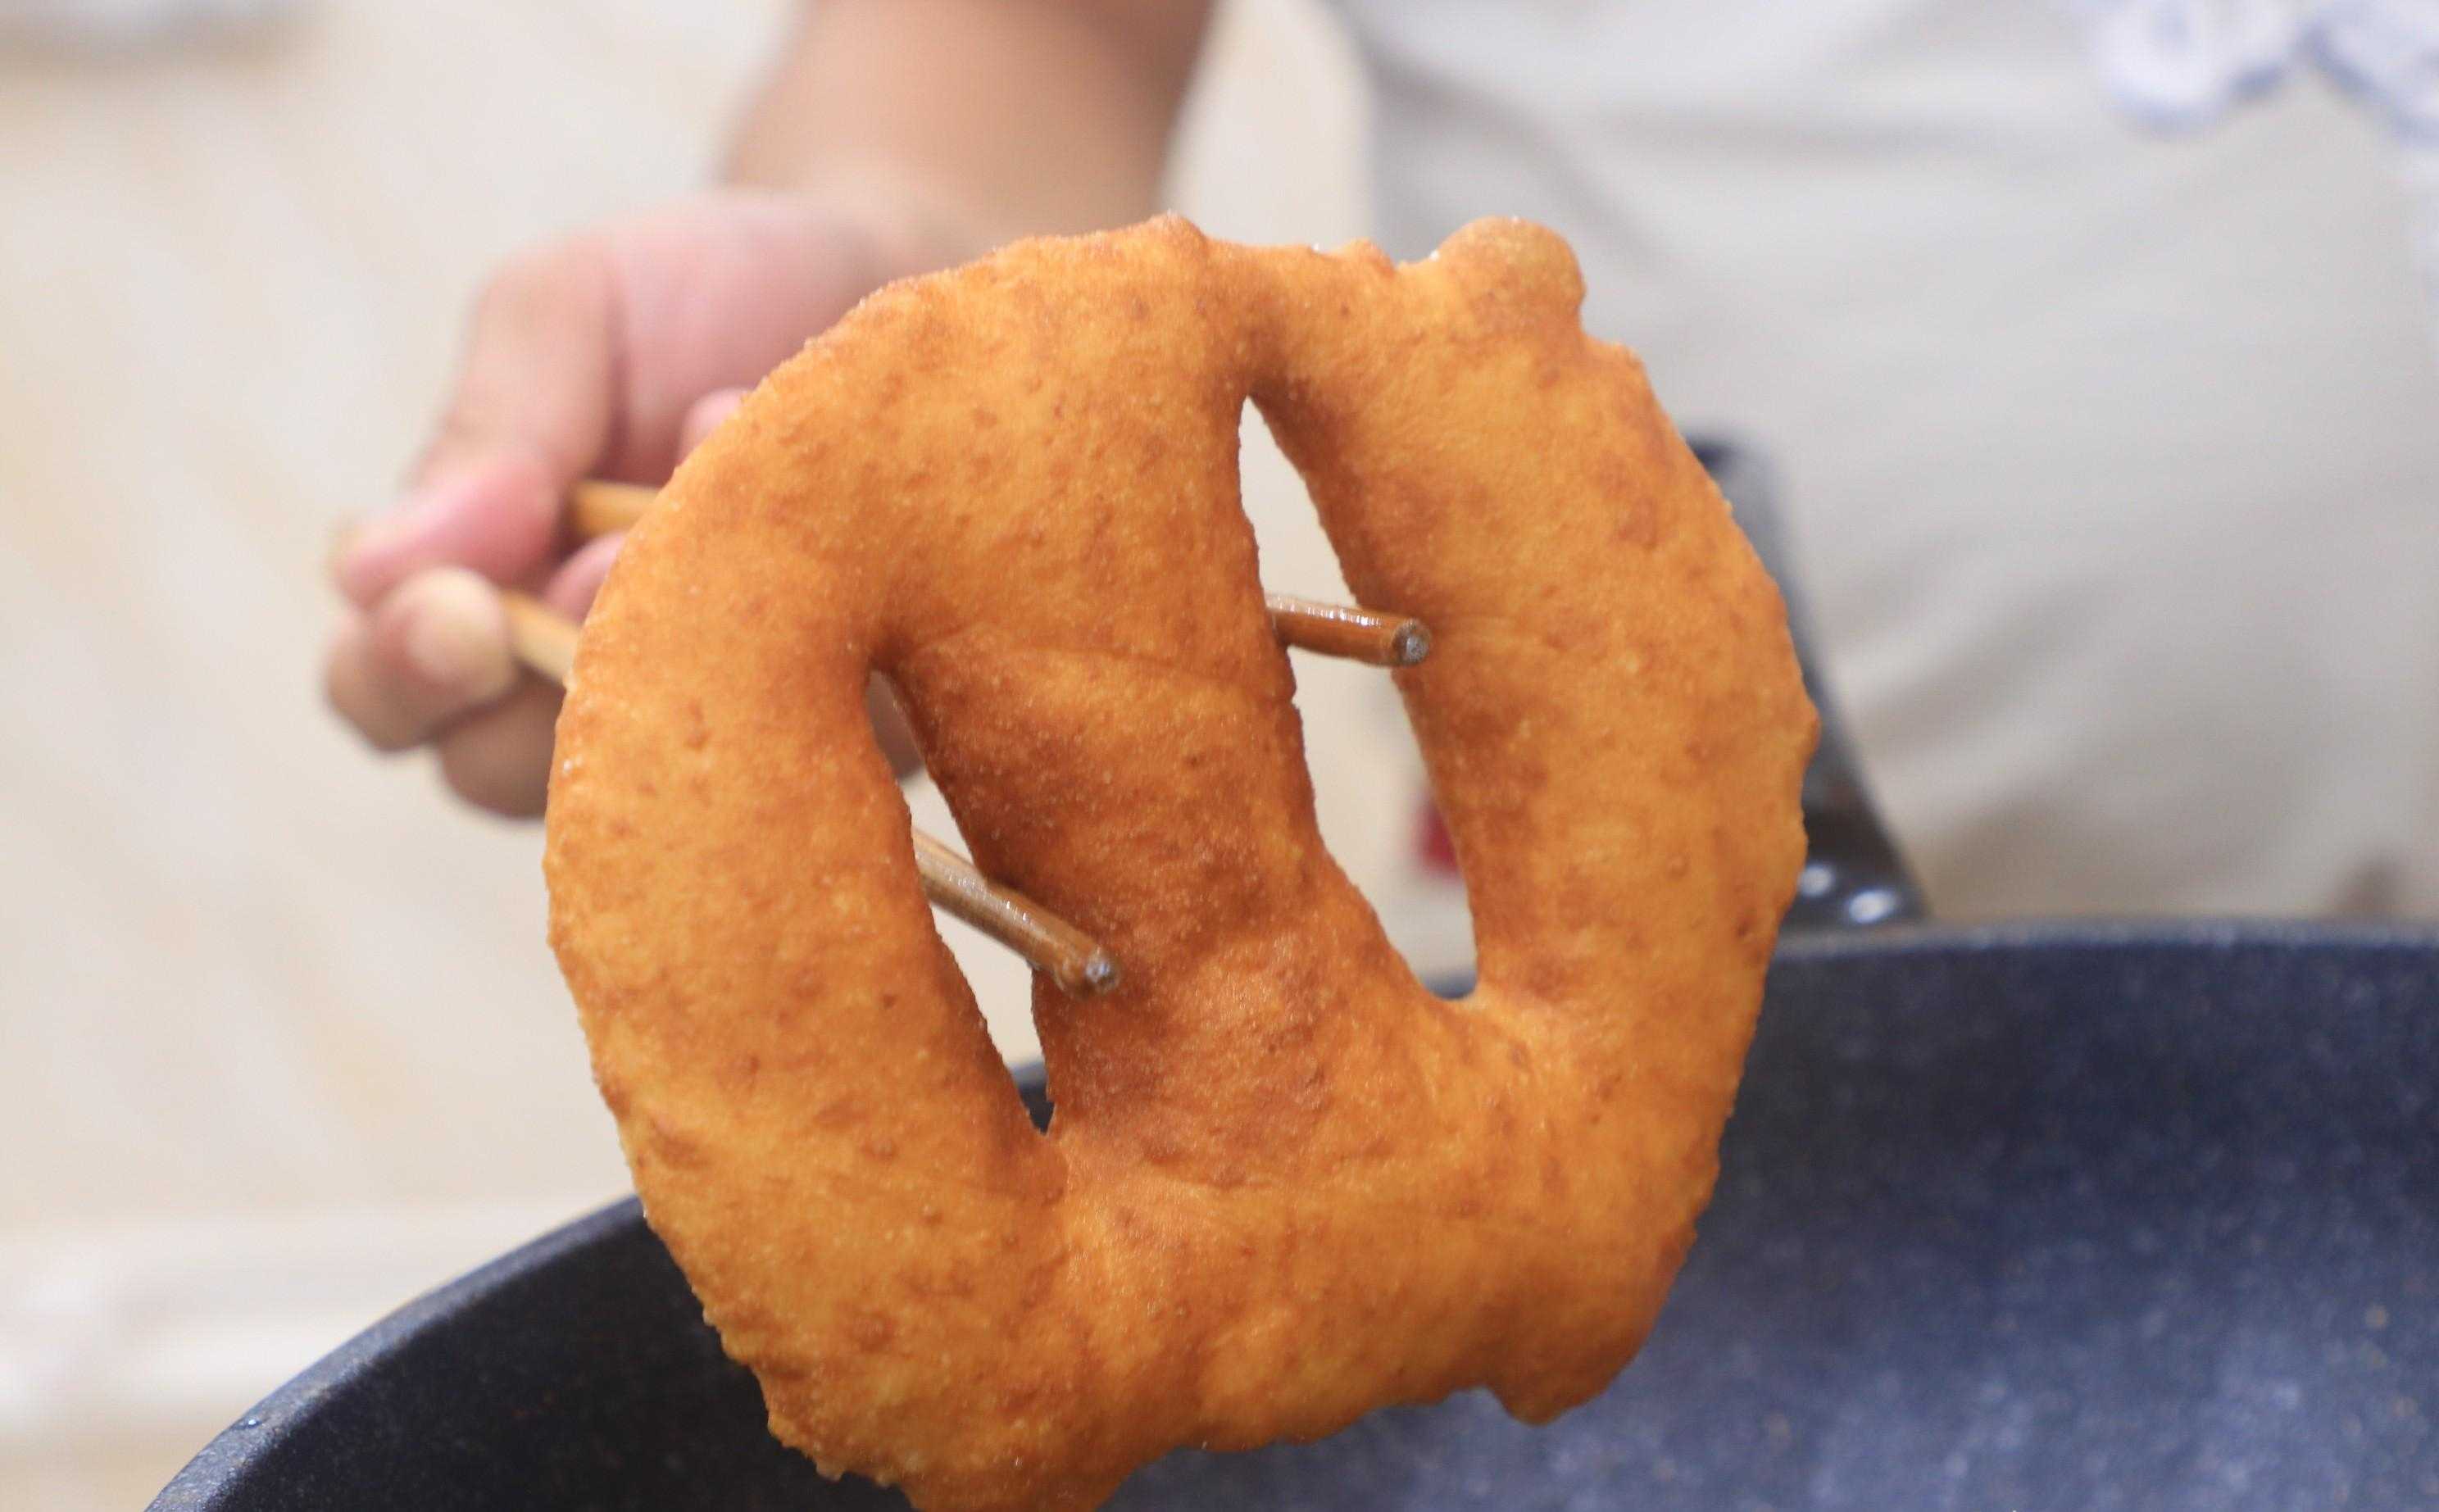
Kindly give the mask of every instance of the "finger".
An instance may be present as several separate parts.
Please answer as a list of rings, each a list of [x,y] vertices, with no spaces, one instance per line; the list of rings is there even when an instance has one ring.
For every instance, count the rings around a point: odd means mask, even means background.
[[[690,407],[681,427],[679,452],[681,457],[691,453],[738,408],[747,392],[740,388],[726,388],[705,395]]]
[[[614,267],[628,362],[618,366],[617,424],[603,470],[630,482],[665,479],[682,454],[685,421],[699,400],[717,390],[753,384],[846,311],[883,277],[870,230],[854,218],[808,206],[801,199],[726,192],[627,222],[603,238],[604,258]]]
[[[436,742],[442,777],[456,795],[472,805],[507,817],[534,817],[544,809],[556,721],[561,699],[557,687],[528,678],[505,699],[449,728]]]
[[[580,620],[587,612],[624,539],[624,531],[589,542],[555,571],[542,597],[557,612]],[[706,395],[690,407],[680,432],[681,456],[691,452],[742,402],[746,390],[727,387]]]
[[[370,647],[370,630],[363,615],[351,615],[330,641],[324,666],[324,690],[327,703],[374,748],[386,752],[409,748],[420,740],[420,722],[383,693]]]
[[[453,396],[402,507],[357,530],[342,549],[335,572],[342,590],[361,607],[370,607],[408,577],[438,563],[459,563],[500,582],[530,578],[548,559],[558,539],[561,499],[609,445],[617,376],[618,311],[612,262],[596,243],[586,240],[519,258],[501,270],[477,302],[471,335]]]
[[[627,535],[622,531],[589,542],[558,568],[542,596],[544,603],[558,613],[579,622],[585,616]]]
[[[367,615],[354,616],[334,640],[326,670],[326,688],[330,703],[378,749],[394,751],[417,745],[452,721],[502,697],[517,681],[505,619],[495,590],[484,578],[463,568],[435,568],[408,580]]]

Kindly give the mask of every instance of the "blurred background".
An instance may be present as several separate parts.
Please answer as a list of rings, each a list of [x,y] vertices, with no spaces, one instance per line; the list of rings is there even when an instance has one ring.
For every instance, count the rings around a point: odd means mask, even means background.
[[[708,175],[728,121],[793,9],[787,0],[683,7],[653,0],[324,0],[187,40],[141,38],[89,52],[0,29],[0,1507],[139,1507],[209,1435],[300,1366],[415,1293],[629,1188],[544,934],[539,827],[487,819],[448,799],[424,756],[375,759],[323,706],[319,661],[338,607],[324,564],[342,519],[386,504],[444,392],[472,292],[517,246],[676,194]],[[1175,203],[1220,236],[1336,242],[1364,232],[1355,71],[1342,38],[1307,5],[1252,0],[1227,8],[1187,116]],[[1336,574],[1281,463],[1248,462],[1275,587],[1334,596]],[[1006,1047],[1032,1054],[1024,969],[1009,955],[946,923]],[[1376,672],[1309,667],[1306,703],[1396,720]],[[1340,854],[1403,842],[1403,827],[1340,811]],[[928,791],[917,822],[954,832]]]
[[[1535,214],[1574,238],[1592,276],[1591,327],[1639,347],[1687,428],[1743,436],[1771,459],[1830,666],[1882,801],[1939,914],[2439,914],[2439,366],[2415,246],[2439,244],[2439,71],[2401,30],[2390,54],[2350,55],[2312,17],[2403,7],[1846,0],[1729,20],[1708,0],[1605,6],[1226,0],[1188,102],[1167,198],[1217,236],[1331,245],[1366,233],[1411,258],[1473,214]],[[303,1364],[404,1299],[628,1188],[544,936],[539,828],[484,819],[446,797],[423,756],[376,760],[323,706],[319,663],[339,609],[325,566],[341,522],[388,504],[445,391],[472,291],[511,250],[672,197],[705,179],[795,0],[0,0],[0,1508],[139,1506],[208,1435]],[[1462,966],[1462,905],[1419,835],[1410,741],[1378,673],[1298,662],[1326,835],[1418,963]],[[1254,427],[1246,486],[1271,588],[1323,596],[1344,592],[1296,483]],[[1006,1053],[1033,1054],[1021,968],[946,925]],[[918,783],[917,823],[952,828]]]

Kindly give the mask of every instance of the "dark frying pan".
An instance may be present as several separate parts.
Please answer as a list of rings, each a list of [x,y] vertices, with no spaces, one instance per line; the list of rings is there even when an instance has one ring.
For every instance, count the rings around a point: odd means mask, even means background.
[[[1129,1482],[1118,1506],[1857,1509],[2439,1507],[2439,931],[2356,926],[2199,923],[1940,928],[1911,922],[1914,895],[1834,740],[1807,786],[1815,856],[1776,964],[1713,1207],[1647,1349],[1606,1396],[1545,1429],[1522,1428],[1479,1395],[1375,1414],[1330,1440],[1239,1455],[1175,1454]],[[413,1304],[312,1368],[209,1445],[153,1503],[154,1509],[810,1508],[903,1505],[867,1484],[828,1484],[766,1435],[756,1384],[723,1357],[680,1276],[629,1201],[585,1218]],[[1708,456],[1752,524],[1759,487],[1732,452]]]

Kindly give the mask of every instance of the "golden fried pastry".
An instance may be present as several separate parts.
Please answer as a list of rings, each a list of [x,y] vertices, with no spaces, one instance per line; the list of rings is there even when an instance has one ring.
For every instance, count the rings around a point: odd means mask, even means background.
[[[1426,261],[1217,243],[1174,217],[1110,235],[1022,242],[967,268],[886,288],[773,375],[684,467],[628,543],[585,629],[561,720],[547,827],[553,934],[647,1210],[727,1345],[761,1380],[774,1432],[823,1467],[895,1483],[934,1512],[1093,1505],[1135,1468],[1179,1445],[1229,1449],[1328,1433],[1374,1408],[1487,1384],[1518,1417],[1543,1421],[1600,1391],[1646,1337],[1707,1199],[1775,932],[1803,855],[1797,786],[1814,734],[1776,592],[1628,353],[1581,332],[1579,272],[1556,235],[1519,221],[1476,222]],[[1237,488],[1237,424],[1249,395],[1303,472],[1358,599],[1429,624],[1431,660],[1398,675],[1470,889],[1482,986],[1447,1003],[1419,987],[1318,839],[1290,670],[1270,627]],[[1046,1137],[1032,1130],[918,888],[906,809],[863,716],[869,671],[893,676],[977,863],[1097,936],[1124,967],[1116,991],[1078,1000],[1039,982],[1034,1004],[1058,1116]]]

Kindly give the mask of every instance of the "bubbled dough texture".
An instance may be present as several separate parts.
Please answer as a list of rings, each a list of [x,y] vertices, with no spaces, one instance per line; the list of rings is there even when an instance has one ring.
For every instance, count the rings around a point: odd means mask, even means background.
[[[1627,352],[1581,333],[1575,261],[1556,236],[1522,222],[1479,222],[1424,263],[1217,243],[1171,218],[1096,238],[1023,242],[970,268],[885,289],[774,374],[686,465],[626,548],[588,624],[561,725],[547,843],[554,936],[647,1209],[734,1354],[760,1377],[775,1433],[823,1465],[896,1482],[929,1509],[1089,1506],[1162,1451],[1325,1434],[1374,1407],[1487,1383],[1520,1417],[1542,1420],[1599,1391],[1645,1338],[1706,1200],[1773,936],[1803,853],[1796,792],[1813,735],[1776,593]],[[1399,678],[1473,898],[1483,987],[1454,1005],[1419,987],[1318,840],[1288,663],[1270,634],[1236,475],[1238,412],[1249,393],[1303,471],[1358,598],[1430,623],[1433,657]],[[1098,936],[1125,966],[1120,989],[1086,1002],[1038,985],[1035,1005],[1059,1116],[1049,1137],[1032,1132],[922,898],[899,795],[861,713],[867,667],[895,675],[976,861]]]

